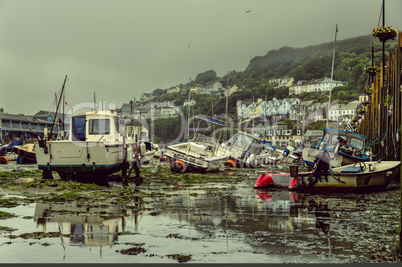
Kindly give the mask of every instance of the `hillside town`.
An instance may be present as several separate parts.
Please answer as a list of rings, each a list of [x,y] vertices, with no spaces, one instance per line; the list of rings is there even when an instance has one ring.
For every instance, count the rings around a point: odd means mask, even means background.
[[[282,99],[274,98],[266,101],[262,98],[238,100],[236,104],[236,114],[239,125],[243,130],[258,136],[268,142],[280,147],[290,144],[297,146],[301,145],[304,139],[315,139],[323,135],[321,131],[308,131],[304,128],[311,123],[319,121],[328,121],[335,122],[343,128],[357,116],[360,103],[368,99],[368,95],[361,95],[359,99],[346,104],[339,104],[337,100],[329,102],[301,101],[297,96],[304,92],[326,92],[347,83],[326,78],[309,81],[296,81],[292,78],[285,77],[280,79],[270,79],[269,83],[273,85],[275,89],[282,88],[289,88],[289,97]],[[8,143],[17,137],[26,142],[31,142],[30,131],[43,137],[45,128],[47,132],[52,131],[52,135],[56,137],[58,132],[69,128],[69,115],[58,113],[54,120],[55,112],[41,110],[33,115],[0,113],[0,139],[3,144]],[[154,102],[155,95],[151,93],[145,93],[137,100],[126,102],[117,110],[117,114],[135,121],[141,121],[149,119],[155,120],[175,117],[180,115],[185,107],[198,105],[194,99],[187,99],[182,106],[175,106],[173,101]],[[220,82],[215,82],[204,86],[173,87],[165,90],[165,94],[204,94],[209,96],[230,97],[234,92],[245,90],[234,85],[229,88],[224,88]],[[140,133],[139,140],[148,141],[152,140],[149,129],[145,126],[136,125],[136,131]],[[284,119],[288,119],[294,122],[291,129],[287,123],[280,122]],[[53,129],[49,129],[54,121],[55,123]]]

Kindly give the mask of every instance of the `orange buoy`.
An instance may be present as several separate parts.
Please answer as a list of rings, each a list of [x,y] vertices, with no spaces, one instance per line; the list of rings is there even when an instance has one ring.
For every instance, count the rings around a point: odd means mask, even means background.
[[[235,167],[235,162],[232,160],[227,160],[224,165],[226,167]]]
[[[8,162],[8,158],[5,156],[0,156],[0,164],[7,164]]]

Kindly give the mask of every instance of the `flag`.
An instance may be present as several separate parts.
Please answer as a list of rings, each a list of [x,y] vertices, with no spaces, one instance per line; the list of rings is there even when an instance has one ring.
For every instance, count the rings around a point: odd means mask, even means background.
[[[354,132],[354,129],[350,122],[349,122],[346,127],[346,130],[350,132]]]
[[[67,105],[67,102],[64,103]]]
[[[338,25],[336,23],[336,32],[338,32]]]

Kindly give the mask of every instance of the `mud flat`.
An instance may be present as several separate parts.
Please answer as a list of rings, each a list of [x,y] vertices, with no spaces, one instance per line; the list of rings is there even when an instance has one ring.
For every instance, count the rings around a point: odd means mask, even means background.
[[[228,263],[338,263],[399,262],[396,249],[399,241],[400,221],[400,183],[393,183],[383,191],[363,194],[345,194],[315,195],[290,192],[286,190],[260,189],[253,188],[259,169],[227,169],[223,172],[202,174],[196,173],[181,174],[171,173],[168,165],[155,161],[141,167],[142,180],[131,179],[126,187],[122,186],[119,172],[106,183],[63,181],[56,175],[54,180],[44,180],[35,165],[20,165],[11,161],[5,166],[0,166],[0,247],[3,263]]]

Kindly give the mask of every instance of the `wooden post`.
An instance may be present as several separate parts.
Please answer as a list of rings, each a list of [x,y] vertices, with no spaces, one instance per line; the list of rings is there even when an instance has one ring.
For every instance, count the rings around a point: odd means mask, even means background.
[[[397,52],[398,58],[397,60],[398,64],[397,73],[396,77],[398,80],[398,88],[396,88],[396,90],[400,90],[402,89],[402,85],[400,80],[400,76],[399,76],[402,69],[402,35],[400,31],[398,34],[398,54]],[[402,172],[400,172],[400,180],[401,192],[400,215],[401,213],[400,219],[401,217],[400,225],[400,229],[402,229]],[[399,254],[400,260],[402,257],[402,230],[400,230],[399,238]],[[401,98],[399,103],[400,115],[402,119],[402,107],[401,109],[402,104],[402,100]],[[400,158],[402,158],[402,146],[400,146]],[[401,142],[402,135],[400,130],[399,142]],[[402,163],[402,159],[400,159],[401,161],[401,165]],[[398,125],[401,126],[401,123]],[[399,94],[400,96],[400,91]]]
[[[372,89],[372,94],[373,106],[373,116],[372,118],[374,122],[374,125],[372,133],[373,133],[373,138],[371,139],[375,140],[378,132],[378,130],[377,130],[379,126],[378,121],[378,101],[379,83],[380,85],[379,78],[379,74],[377,71],[376,76],[376,80]],[[378,152],[378,144],[377,143],[374,147],[373,152],[376,156]]]

